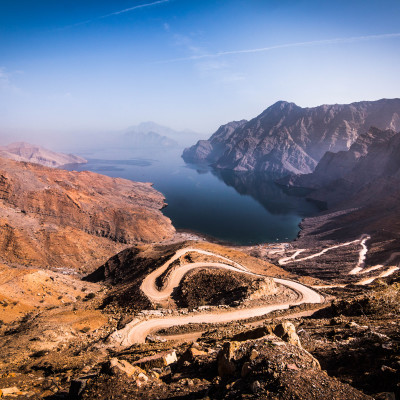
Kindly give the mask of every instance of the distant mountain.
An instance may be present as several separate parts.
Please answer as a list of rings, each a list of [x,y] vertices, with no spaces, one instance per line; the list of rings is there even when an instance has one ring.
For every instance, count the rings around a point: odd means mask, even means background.
[[[59,153],[44,148],[40,146],[34,145],[24,142],[17,142],[4,146],[0,146],[0,157],[12,159],[16,161],[20,161],[29,162],[55,168],[68,164],[79,164],[88,162],[84,158],[70,154]]]
[[[263,171],[283,175],[290,173],[301,174],[312,172],[319,161],[327,151],[336,152],[349,149],[359,135],[367,131],[372,125],[382,129],[400,130],[400,99],[383,99],[376,101],[367,101],[343,105],[324,105],[313,108],[302,108],[293,103],[280,101],[271,106],[258,116],[250,121],[233,122],[221,127],[206,141],[200,141],[195,145],[185,150],[182,156],[186,162],[207,162],[217,168],[228,169],[239,171]]]
[[[141,145],[149,147],[160,146],[170,147],[181,146],[187,146],[199,137],[199,134],[190,130],[177,131],[167,127],[151,122],[144,122],[139,125],[130,127],[124,131],[124,138],[135,141],[136,145]]]
[[[132,146],[136,148],[172,148],[178,146],[178,142],[172,139],[165,136],[162,136],[157,133],[150,131],[145,133],[132,131],[127,131],[124,135],[123,141],[125,146]]]

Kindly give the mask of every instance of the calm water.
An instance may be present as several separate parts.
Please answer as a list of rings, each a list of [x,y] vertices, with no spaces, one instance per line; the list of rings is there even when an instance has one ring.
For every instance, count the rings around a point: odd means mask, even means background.
[[[80,154],[89,160],[88,164],[72,168],[78,170],[88,170],[114,177],[120,177],[143,182],[153,182],[155,188],[164,194],[168,205],[162,212],[170,218],[176,228],[191,230],[211,236],[218,239],[242,245],[266,242],[287,241],[295,238],[299,230],[298,225],[302,218],[316,214],[318,210],[303,198],[286,193],[264,174],[235,173],[231,171],[220,171],[209,168],[185,164],[180,155],[182,150],[169,150],[159,153],[136,154],[117,152],[90,153]]]

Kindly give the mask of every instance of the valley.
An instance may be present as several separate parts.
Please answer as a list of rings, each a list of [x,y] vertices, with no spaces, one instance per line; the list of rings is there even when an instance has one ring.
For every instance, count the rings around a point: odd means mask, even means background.
[[[6,400],[400,400],[400,38],[400,1],[292,1],[240,0],[190,1],[186,0],[38,1],[0,1],[0,398]]]
[[[217,399],[221,398],[322,399],[391,399],[399,395],[399,316],[400,255],[398,244],[398,132],[372,128],[352,139],[347,149],[326,153],[309,174],[289,174],[282,178],[275,167],[266,172],[232,171],[205,165],[180,166],[173,160],[168,168],[160,160],[139,157],[129,160],[88,159],[88,163],[60,169],[0,158],[0,247],[0,346],[0,389],[4,397],[59,399],[129,398],[146,399]],[[188,179],[197,190],[189,195],[200,199],[190,211],[200,221],[207,213],[214,222],[216,238],[177,228],[167,216],[169,207],[184,210],[184,201],[173,202],[182,179]],[[272,240],[248,238],[248,228],[268,232]],[[219,226],[228,231],[231,225],[238,229],[238,239],[227,241]],[[221,128],[229,137],[247,121],[243,121]],[[221,204],[235,211],[228,219],[219,219]],[[287,219],[291,220],[294,233],[288,234]],[[166,197],[157,190],[160,185],[168,189]],[[134,182],[134,173],[146,182]],[[225,191],[232,193],[226,197],[215,195]],[[156,187],[147,182],[153,175]],[[207,199],[214,196],[214,209]],[[285,103],[277,107],[285,114]],[[318,211],[314,204],[326,205]],[[177,151],[165,150],[166,155]]]

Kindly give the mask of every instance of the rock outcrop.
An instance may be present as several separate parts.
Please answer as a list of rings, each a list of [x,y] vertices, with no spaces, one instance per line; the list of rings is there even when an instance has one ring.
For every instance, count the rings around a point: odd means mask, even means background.
[[[92,267],[100,265],[127,245],[139,242],[155,242],[171,237],[174,233],[174,229],[169,219],[162,214],[160,210],[165,204],[164,197],[147,183],[140,183],[118,178],[112,178],[89,172],[73,172],[48,168],[29,163],[22,163],[0,158],[0,239],[1,259],[6,264],[30,265],[40,267],[76,268],[81,270],[90,271]]]
[[[378,101],[352,103],[348,105],[324,105],[313,108],[302,108],[293,103],[281,101],[277,102],[251,121],[234,122],[221,127],[206,141],[201,141],[184,151],[183,157],[186,162],[205,162],[217,168],[230,169],[237,171],[266,171],[280,175],[291,173],[309,173],[313,171],[319,161],[327,151],[334,152],[348,150],[358,137],[372,126],[382,129],[391,129],[396,131],[400,129],[400,99],[383,99]]]
[[[199,140],[196,145],[185,149],[182,156],[186,162],[201,163],[212,163],[217,162],[223,152],[233,133],[244,125],[249,121],[245,120],[233,121],[220,127],[209,140]]]
[[[23,142],[17,142],[4,146],[0,146],[0,157],[8,158],[17,161],[29,162],[45,166],[54,168],[69,164],[80,164],[88,162],[87,160],[81,157],[75,155],[56,152],[43,148],[43,147]]]

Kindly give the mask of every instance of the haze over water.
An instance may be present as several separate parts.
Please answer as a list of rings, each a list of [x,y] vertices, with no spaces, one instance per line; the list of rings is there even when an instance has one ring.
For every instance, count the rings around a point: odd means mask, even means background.
[[[114,152],[83,154],[89,161],[86,165],[76,166],[72,169],[88,170],[114,177],[120,177],[136,181],[153,182],[155,188],[164,194],[168,205],[162,212],[170,218],[176,229],[191,230],[221,240],[243,245],[291,240],[295,238],[299,231],[298,225],[302,218],[316,214],[319,210],[303,198],[287,194],[265,174],[240,174],[229,171],[214,170],[206,166],[187,165],[180,157],[182,149],[172,149],[144,154],[128,152],[124,154],[120,151]]]

